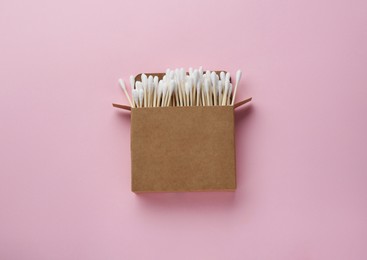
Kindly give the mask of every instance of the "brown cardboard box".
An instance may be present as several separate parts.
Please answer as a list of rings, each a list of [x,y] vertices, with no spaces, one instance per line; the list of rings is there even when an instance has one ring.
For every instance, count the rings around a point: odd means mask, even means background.
[[[197,191],[234,191],[236,187],[234,122],[234,108],[244,104],[251,100],[251,98],[238,103],[234,106],[178,107],[136,108],[113,104],[116,107],[131,110],[131,148],[132,192],[174,192]]]

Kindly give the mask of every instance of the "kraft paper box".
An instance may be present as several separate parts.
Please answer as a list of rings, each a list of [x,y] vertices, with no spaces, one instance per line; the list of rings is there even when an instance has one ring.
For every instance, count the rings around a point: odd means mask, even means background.
[[[252,100],[248,99],[231,106],[199,106],[135,108],[114,104],[115,107],[131,110],[131,148],[132,192],[178,192],[201,191],[234,191],[236,187],[236,171],[234,125],[234,108]],[[162,74],[148,74],[162,76]]]

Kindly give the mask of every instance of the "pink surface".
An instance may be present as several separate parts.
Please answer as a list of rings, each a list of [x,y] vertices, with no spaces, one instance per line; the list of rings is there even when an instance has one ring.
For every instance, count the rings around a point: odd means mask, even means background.
[[[0,259],[283,259],[339,259],[357,260],[367,259],[367,196],[366,123],[367,101],[367,66],[366,1],[342,1],[320,0],[273,1],[231,0],[216,4],[212,1],[140,1],[48,1],[44,0],[24,1],[2,0],[0,4],[0,248]],[[159,72],[168,68],[201,66],[207,69],[226,69],[233,73],[240,67],[245,73],[238,92],[238,99],[254,96],[253,104],[237,112],[237,131],[238,189],[235,193],[200,193],[135,195],[130,190],[129,118],[127,114],[112,108],[111,102],[126,103],[116,79],[141,72]]]

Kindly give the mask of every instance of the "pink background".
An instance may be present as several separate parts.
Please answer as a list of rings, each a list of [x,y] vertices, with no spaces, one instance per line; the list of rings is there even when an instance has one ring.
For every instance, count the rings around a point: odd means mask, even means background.
[[[320,259],[367,260],[367,192],[366,123],[367,101],[367,30],[366,1],[299,0],[291,1],[250,0],[202,1],[135,0],[129,1],[74,0],[60,1],[37,0],[29,1],[1,0],[0,8],[0,259],[268,259]],[[197,67],[201,65],[206,69],[226,69],[233,73],[240,67],[245,73],[238,92],[238,99],[254,96],[253,104],[236,113],[238,189],[235,193],[198,193],[136,195],[130,191],[129,114],[112,108],[111,102],[126,103],[116,79],[141,72],[158,72],[177,67]]]

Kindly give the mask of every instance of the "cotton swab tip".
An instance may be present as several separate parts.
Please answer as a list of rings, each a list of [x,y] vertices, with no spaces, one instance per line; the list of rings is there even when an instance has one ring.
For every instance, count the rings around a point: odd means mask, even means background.
[[[132,74],[129,79],[130,81],[131,88],[133,89],[135,85],[135,78]]]
[[[226,83],[228,81],[229,83],[230,79],[230,74],[231,73],[227,72],[225,78]]]
[[[225,80],[225,73],[226,72],[222,71],[220,73],[220,78],[223,83]]]
[[[223,85],[221,81],[221,79],[218,83],[218,91],[221,93],[223,89]]]
[[[141,102],[142,101],[144,96],[144,92],[143,89],[139,89],[139,94],[138,92],[139,96],[139,101]]]
[[[142,82],[138,81],[136,83],[136,89],[140,91],[140,89],[144,89],[143,88]]]
[[[190,87],[188,82],[185,82],[185,91],[186,95],[189,95],[190,91]]]
[[[202,82],[198,81],[196,87],[197,93],[199,93],[201,89],[201,83]]]
[[[241,78],[242,74],[242,71],[240,70],[239,69],[236,73],[236,85],[238,81],[239,82]]]
[[[139,90],[135,89],[133,89],[132,92],[133,98],[135,103],[138,104],[139,102]]]
[[[151,83],[152,85],[153,81],[153,77],[151,74],[148,78],[148,83]]]
[[[168,83],[164,82],[162,84],[162,89],[163,93],[166,93],[167,89],[167,84]]]
[[[118,81],[121,87],[125,92],[126,88],[124,81],[121,79],[118,80]]]
[[[225,91],[228,91],[230,83],[231,82],[227,81],[225,83]]]
[[[207,94],[209,91],[209,80],[208,79],[204,81],[204,89]]]
[[[146,75],[147,74],[142,74],[141,76],[141,80],[144,88],[145,87],[146,87],[148,79]]]
[[[203,73],[203,68],[204,67],[200,66],[198,72],[199,70],[199,73],[202,77]]]
[[[158,96],[160,97],[161,94],[163,90],[163,81],[159,81],[158,88]]]
[[[217,83],[217,74],[214,72],[212,72],[211,75],[210,75],[213,86],[216,87]]]

